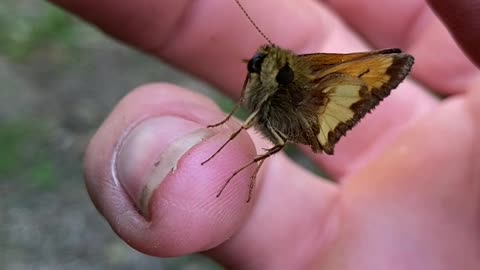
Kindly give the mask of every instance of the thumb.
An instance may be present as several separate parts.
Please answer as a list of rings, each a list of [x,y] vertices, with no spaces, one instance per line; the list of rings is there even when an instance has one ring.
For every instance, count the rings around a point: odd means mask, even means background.
[[[255,153],[253,143],[244,131],[214,158],[203,166],[200,163],[208,158],[227,138],[234,128],[224,125],[217,134],[211,129],[205,129],[206,125],[217,122],[224,117],[208,99],[170,85],[157,84],[142,87],[134,91],[122,100],[92,139],[87,151],[85,161],[85,172],[87,188],[94,203],[120,237],[137,250],[155,256],[178,256],[207,250],[219,245],[231,237],[245,221],[253,203],[245,203],[248,194],[250,178],[254,168],[248,168],[236,176],[218,199],[216,195],[231,173],[241,165],[250,161]]]

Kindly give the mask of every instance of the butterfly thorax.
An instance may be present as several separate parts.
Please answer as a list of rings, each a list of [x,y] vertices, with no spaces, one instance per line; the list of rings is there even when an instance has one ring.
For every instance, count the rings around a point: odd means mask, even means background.
[[[298,56],[289,51],[273,46],[263,46],[248,63],[248,75],[245,91],[245,103],[249,110],[258,112],[255,121],[256,128],[266,137],[276,144],[278,137],[271,133],[274,130],[287,140],[291,142],[311,145],[314,151],[320,151],[321,148],[316,137],[318,130],[318,109],[323,101],[320,96],[312,97],[311,92],[312,87],[309,83],[308,76],[310,76],[308,67],[304,66],[297,60]]]

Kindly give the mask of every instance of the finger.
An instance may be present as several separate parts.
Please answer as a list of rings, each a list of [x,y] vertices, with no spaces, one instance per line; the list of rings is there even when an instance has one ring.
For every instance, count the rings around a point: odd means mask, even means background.
[[[413,71],[415,77],[439,93],[450,94],[464,92],[468,85],[480,76],[478,70],[461,50],[443,25],[424,1],[349,0],[327,0],[331,7],[372,44],[377,47],[399,47],[406,48],[416,59],[415,67]],[[471,51],[476,51],[476,43],[474,39],[479,37],[475,33],[478,17],[478,4],[472,4],[476,1],[455,1],[431,1],[434,7],[437,6],[439,15],[448,14],[445,20],[459,26],[454,29],[450,28],[454,35],[461,36],[460,42],[469,39]],[[453,18],[457,18],[455,22]]]
[[[227,138],[233,129],[227,127],[212,130],[203,128],[208,124],[218,122],[223,116],[209,100],[171,85],[157,84],[142,87],[125,97],[115,109],[92,139],[87,151],[85,163],[85,172],[88,191],[97,207],[120,237],[137,250],[155,256],[176,256],[209,250],[207,253],[226,265],[234,265],[243,269],[259,269],[279,256],[290,257],[289,262],[297,264],[311,260],[313,255],[307,252],[292,255],[291,247],[310,245],[317,247],[324,244],[325,229],[337,191],[332,184],[322,181],[294,164],[282,154],[267,160],[258,177],[258,186],[251,202],[246,203],[253,168],[249,168],[235,177],[219,198],[215,198],[219,189],[234,170],[251,160],[254,155],[252,144],[246,133],[235,139],[215,158],[203,166],[199,164],[211,155]],[[273,244],[280,248],[275,249],[267,248]],[[298,232],[285,235],[285,231]],[[305,233],[305,238],[297,237]],[[147,197],[147,203],[141,203]]]
[[[367,115],[335,145],[335,154],[331,156],[315,154],[309,151],[306,152],[312,159],[317,164],[321,165],[334,180],[341,181],[343,177],[354,173],[379,155],[396,140],[398,135],[409,129],[413,124],[425,114],[429,112],[437,105],[437,101],[430,96],[424,93],[423,96],[414,88],[406,82],[397,89],[371,113]]]
[[[218,133],[204,127],[208,124],[216,121],[223,116],[211,101],[173,86],[160,84],[142,87],[126,97],[115,109],[93,138],[88,148],[85,161],[85,172],[88,191],[97,207],[118,234],[131,245],[142,252],[158,256],[176,256],[213,248],[227,239],[239,228],[250,211],[251,204],[245,203],[248,194],[249,180],[253,168],[249,168],[239,174],[220,198],[216,198],[219,188],[234,170],[241,164],[248,162],[255,153],[251,141],[244,132],[225,149],[220,157],[213,160],[204,166],[200,165],[227,137],[231,130],[227,128]]]
[[[227,1],[208,1],[198,5],[189,1],[166,1],[144,0],[140,3],[136,1],[126,1],[120,6],[117,1],[111,0],[104,1],[100,4],[93,0],[78,1],[70,0],[55,0],[52,1],[90,21],[114,36],[163,58],[174,64],[218,85],[233,95],[239,95],[244,77],[238,74],[245,74],[246,67],[241,60],[250,57],[258,47],[266,42],[250,23],[233,0]],[[324,5],[310,1],[293,2],[268,0],[259,2],[244,0],[243,4],[257,24],[276,44],[299,53],[327,51],[338,52],[346,52],[366,50],[367,46],[328,9]]]
[[[436,0],[430,0],[429,2],[461,46],[476,63],[480,66],[480,53],[478,49],[478,44],[480,44],[480,35],[471,33],[480,33],[480,5],[479,1],[467,0],[454,1],[450,0],[444,0],[440,1]]]
[[[242,228],[227,242],[215,249],[206,253],[230,269],[308,269],[307,267],[318,254],[318,252],[327,248],[337,226],[335,213],[338,201],[338,189],[327,181],[322,181],[302,168],[288,160],[284,155],[280,154],[274,156],[266,162],[266,167],[262,169],[256,196],[255,206],[251,215]]]
[[[339,237],[329,250],[318,260],[319,269],[354,269],[361,264],[364,269],[439,269],[448,264],[447,269],[475,269],[478,265],[478,252],[480,219],[478,209],[480,201],[480,146],[477,142],[480,131],[480,83],[471,89],[465,98],[452,98],[426,116],[400,138],[378,159],[369,164],[342,187],[342,211],[339,222],[343,225],[338,232]],[[382,254],[382,256],[371,256],[371,254]]]
[[[142,48],[213,83],[233,95],[239,95],[246,68],[239,59],[248,58],[265,41],[254,29],[233,1],[219,1],[196,2],[184,1],[166,1],[144,0],[139,5],[137,1],[126,1],[121,5],[112,0],[102,1],[102,5],[92,0],[77,1],[67,0],[56,0],[55,2],[89,20],[115,36]],[[366,50],[367,46],[351,31],[327,8],[321,4],[311,1],[243,1],[244,5],[261,29],[281,46],[293,49],[298,53],[323,51],[346,52]],[[425,92],[420,86],[411,82],[405,82],[375,111],[374,116],[366,117],[354,131],[341,141],[334,157],[329,158],[316,156],[316,161],[324,164],[326,170],[337,176],[343,175],[373,157],[414,120],[437,104],[436,100]]]

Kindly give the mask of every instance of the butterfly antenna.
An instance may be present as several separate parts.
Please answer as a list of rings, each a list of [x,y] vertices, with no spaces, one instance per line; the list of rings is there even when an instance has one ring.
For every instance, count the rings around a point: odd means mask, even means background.
[[[250,16],[247,12],[243,6],[239,1],[240,0],[235,0],[235,1],[242,11],[246,16],[251,23],[256,29],[263,37],[269,44],[274,45],[272,41],[263,33]]]

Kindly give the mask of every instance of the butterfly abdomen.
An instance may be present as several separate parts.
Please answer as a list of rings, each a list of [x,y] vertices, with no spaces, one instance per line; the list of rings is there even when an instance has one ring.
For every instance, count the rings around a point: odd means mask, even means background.
[[[294,143],[298,143],[312,146],[312,149],[317,152],[321,150],[320,146],[316,138],[316,134],[318,133],[318,125],[316,113],[316,107],[310,106],[310,102],[302,103],[300,99],[295,100],[290,98],[288,93],[280,92],[270,98],[258,115],[256,123],[256,128],[267,138],[275,144],[277,139],[271,131],[272,127],[278,133],[282,134],[288,142]]]

